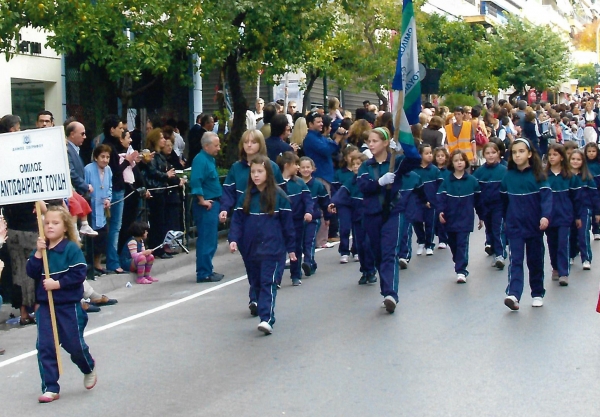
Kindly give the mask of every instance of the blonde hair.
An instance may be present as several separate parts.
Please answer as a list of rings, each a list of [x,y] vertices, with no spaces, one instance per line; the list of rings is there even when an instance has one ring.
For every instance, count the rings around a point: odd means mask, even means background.
[[[239,156],[240,160],[247,161],[247,155],[243,145],[249,140],[252,139],[259,144],[259,149],[258,154],[263,155],[267,155],[267,149],[265,140],[264,136],[260,130],[255,129],[253,130],[246,130],[243,134],[239,142],[238,146],[239,152]]]
[[[328,109],[331,111],[339,110],[340,104],[339,100],[335,97],[333,97],[328,100]]]
[[[75,243],[79,247],[81,247],[81,243],[80,243],[77,230],[76,225],[67,209],[61,206],[55,205],[51,205],[47,207],[46,215],[51,212],[57,212],[62,220],[66,230],[66,238]]]
[[[305,117],[299,117],[295,122],[292,134],[290,140],[291,143],[295,143],[300,146],[302,146],[304,140],[308,132],[306,121]]]
[[[152,151],[159,151],[158,146],[161,136],[165,137],[164,136],[162,130],[159,128],[155,128],[150,131],[147,135],[146,140],[146,148]]]

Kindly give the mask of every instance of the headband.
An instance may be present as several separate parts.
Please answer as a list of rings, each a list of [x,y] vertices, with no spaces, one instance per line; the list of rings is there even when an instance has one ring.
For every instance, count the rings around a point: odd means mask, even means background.
[[[514,143],[519,142],[521,142],[525,144],[529,150],[531,150],[531,146],[528,140],[521,138],[519,138],[514,140]]]
[[[382,128],[380,127],[378,127],[372,130],[374,130],[380,132],[384,135],[385,140],[388,140],[389,142],[389,136],[387,132]]]

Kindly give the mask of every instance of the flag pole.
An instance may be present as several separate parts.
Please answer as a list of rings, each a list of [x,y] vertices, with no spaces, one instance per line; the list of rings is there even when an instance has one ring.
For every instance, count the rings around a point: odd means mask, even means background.
[[[51,290],[47,291],[53,336],[54,340],[59,375],[62,375],[62,362],[60,352],[60,346],[57,328],[56,317],[54,306],[53,295]],[[40,201],[36,201],[35,205],[38,225],[39,230],[39,234],[42,239],[45,239],[41,210],[41,205]],[[44,269],[45,279],[49,279],[50,275],[47,254],[47,249],[42,249],[42,257]]]

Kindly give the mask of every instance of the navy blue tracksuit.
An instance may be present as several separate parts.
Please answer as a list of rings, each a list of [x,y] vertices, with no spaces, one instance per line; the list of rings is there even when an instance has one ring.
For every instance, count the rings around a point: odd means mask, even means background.
[[[580,199],[581,203],[579,207],[578,218],[581,219],[582,227],[578,229],[573,225],[571,226],[570,243],[570,257],[573,258],[580,252],[582,262],[588,261],[592,261],[591,239],[590,232],[592,225],[592,216],[600,215],[600,196],[595,182],[591,177],[584,181],[581,177],[581,174],[574,175],[580,188]]]
[[[300,177],[294,176],[284,183],[281,188],[285,191],[289,199],[292,210],[292,216],[295,233],[295,252],[297,259],[296,261],[290,261],[290,271],[292,279],[300,279],[302,276],[301,266],[303,245],[304,231],[305,226],[304,215],[308,213],[312,214],[314,210],[310,190]]]
[[[439,223],[439,216],[436,215],[435,233],[438,237],[439,243],[443,243],[448,244],[448,239],[446,229],[446,225]],[[450,172],[447,168],[438,168],[440,171],[440,176],[441,180],[440,183],[440,187],[442,182],[448,179]],[[437,212],[439,213],[439,208],[437,208]],[[436,202],[437,204],[437,197]],[[439,191],[439,185],[438,188]],[[437,194],[437,189],[436,192]]]
[[[255,293],[249,298],[257,300],[259,317],[261,322],[268,322],[272,327],[275,322],[274,312],[278,281],[283,273],[287,253],[295,252],[295,236],[292,217],[292,211],[288,198],[282,190],[278,189],[276,202],[273,214],[266,213],[262,208],[260,198],[261,194],[256,187],[252,187],[249,213],[245,212],[243,207],[245,194],[241,195],[232,217],[229,233],[229,242],[236,242],[245,265],[251,289]]]
[[[570,268],[569,258],[570,250],[570,230],[575,218],[575,213],[580,213],[580,201],[581,187],[576,176],[565,176],[548,171],[548,183],[552,191],[552,212],[551,216],[552,220],[549,226],[545,231],[552,268],[560,277],[569,276]]]
[[[391,296],[398,302],[399,269],[397,259],[400,250],[401,238],[400,230],[402,230],[406,221],[405,216],[407,201],[402,199],[392,206],[393,197],[397,195],[401,187],[404,174],[417,168],[420,164],[421,158],[414,148],[403,144],[405,155],[396,157],[395,164],[395,170],[396,178],[390,189],[380,186],[378,182],[379,178],[388,172],[390,163],[390,154],[384,162],[380,163],[373,157],[362,164],[359,170],[357,180],[358,186],[364,197],[364,223],[375,259],[375,266],[379,272],[381,293],[384,297]]]
[[[444,215],[446,229],[448,236],[448,243],[452,252],[456,273],[468,276],[468,260],[469,238],[474,226],[475,216],[474,209],[480,216],[480,189],[478,181],[472,176],[465,172],[461,178],[457,178],[454,173],[450,173],[448,179],[443,182],[438,191],[438,201],[437,205],[440,213]]]
[[[364,213],[363,200],[363,196],[358,187],[356,175],[345,182],[333,196],[332,201],[338,211],[340,207],[349,207],[351,212],[353,244],[359,256],[360,270],[363,275],[370,276],[376,274],[375,263],[368,238],[363,223]]]
[[[507,170],[505,166],[499,163],[490,165],[486,163],[475,171],[472,175],[478,180],[481,190],[481,218],[485,223],[486,243],[491,246],[496,257],[500,256],[503,258],[507,258],[504,230],[504,224],[502,200],[500,192],[501,182],[505,175]]]
[[[303,252],[303,263],[308,263],[313,274],[316,270],[317,266],[315,259],[316,238],[321,222],[321,216],[325,220],[329,220],[331,216],[328,211],[328,207],[330,203],[330,198],[324,185],[319,181],[312,177],[306,184],[310,191],[313,204],[313,209],[312,213],[313,220],[305,225],[304,233]]]
[[[410,261],[412,254],[412,243],[413,223],[421,219],[422,213],[421,208],[428,202],[424,192],[422,180],[420,176],[413,171],[406,173],[396,181],[400,180],[399,191],[395,194],[395,198],[391,203],[395,205],[401,202],[404,207],[405,221],[401,225],[400,234],[401,240],[398,257]]]
[[[416,235],[418,244],[424,244],[426,249],[432,249],[435,247],[434,240],[434,231],[437,216],[437,212],[435,208],[437,200],[437,192],[443,179],[440,175],[440,170],[431,163],[426,168],[420,167],[413,171],[422,178],[421,179],[426,199],[430,204],[429,209],[424,203],[420,206],[419,218],[415,219],[412,224]]]
[[[530,166],[522,170],[508,170],[501,184],[501,189],[506,225],[506,235],[509,246],[509,256],[510,262],[506,294],[515,296],[520,301],[524,285],[524,271],[523,266],[526,252],[529,272],[529,280],[532,297],[541,297],[545,296],[544,281],[544,254],[543,233],[540,229],[540,218],[547,218],[552,225],[552,192],[546,179],[537,181]]]
[[[83,335],[88,318],[86,312],[82,309],[80,301],[83,296],[83,283],[86,278],[87,265],[81,249],[74,242],[64,239],[53,248],[47,250],[49,270],[52,279],[59,281],[61,288],[52,292],[53,296],[57,327],[60,345],[70,354],[72,360],[85,375],[92,372],[95,366],[94,361],[84,340]],[[43,288],[42,281],[44,276],[42,259],[37,259],[33,253],[26,264],[27,275],[36,281],[36,302],[39,306],[36,312],[37,329],[38,334],[36,347],[38,351],[38,361],[42,382],[42,392],[50,391],[56,393],[60,393],[60,387],[58,383],[59,374],[48,301],[48,292]]]
[[[586,158],[587,162],[588,168],[593,177],[597,187],[600,191],[600,162],[598,159],[592,160]],[[592,234],[600,234],[600,225],[592,218]]]
[[[350,255],[352,251],[350,247],[350,234],[352,227],[352,213],[351,205],[341,204],[336,206],[339,228],[339,235],[340,239],[339,250],[340,255]],[[355,177],[355,174],[347,168],[341,168],[335,171],[334,180],[331,184],[331,197],[348,181]],[[353,248],[355,245],[356,239],[353,239]]]

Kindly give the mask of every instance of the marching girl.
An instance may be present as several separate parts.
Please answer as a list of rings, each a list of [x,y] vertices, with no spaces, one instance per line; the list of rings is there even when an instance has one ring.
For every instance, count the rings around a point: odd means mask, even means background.
[[[514,311],[519,310],[519,303],[522,295],[524,284],[524,273],[523,266],[526,250],[533,307],[543,307],[543,298],[545,294],[544,283],[544,253],[543,234],[550,222],[552,210],[552,192],[548,184],[539,155],[528,139],[518,138],[510,145],[508,153],[508,170],[501,184],[501,191],[505,216],[506,232],[509,248],[509,281],[504,302],[507,307]]]
[[[307,277],[312,275],[316,272],[317,266],[315,259],[315,253],[317,233],[319,229],[321,216],[323,216],[325,222],[328,223],[330,218],[330,214],[327,209],[330,202],[330,198],[325,187],[320,181],[316,181],[311,175],[316,169],[314,162],[311,158],[305,156],[300,159],[299,170],[303,181],[305,182],[311,193],[313,204],[312,221],[306,224],[304,229],[303,250],[303,261],[301,264],[302,270]]]
[[[388,129],[383,127],[379,127],[370,131],[368,138],[368,145],[373,157],[362,164],[358,172],[357,182],[359,190],[363,193],[364,213],[364,223],[375,260],[375,266],[379,272],[381,293],[384,298],[384,305],[388,313],[394,313],[398,300],[399,267],[396,258],[399,252],[401,240],[399,230],[403,229],[406,221],[405,217],[406,201],[402,201],[392,207],[392,196],[396,195],[401,185],[399,181],[395,181],[396,176],[400,179],[404,173],[411,171],[419,166],[421,159],[414,145],[403,144],[404,155],[395,157],[395,172],[388,172],[392,155],[389,150],[391,135]]]
[[[284,153],[277,158],[277,162],[283,174],[284,184],[280,187],[288,196],[292,210],[292,216],[295,233],[295,248],[296,260],[290,262],[290,271],[293,286],[298,286],[302,284],[301,279],[302,274],[300,264],[302,257],[303,240],[305,224],[310,223],[313,218],[313,202],[310,191],[305,182],[297,176],[299,165],[299,157],[294,153],[289,151]]]
[[[545,231],[552,268],[552,281],[559,281],[560,286],[567,286],[570,269],[569,262],[571,224],[575,223],[578,228],[582,227],[581,219],[574,213],[581,213],[579,197],[581,188],[578,180],[570,171],[564,147],[561,145],[551,144],[548,150],[548,161],[547,172],[549,185],[552,190],[552,206],[551,223]]]
[[[350,206],[340,205],[336,207],[336,211],[338,218],[340,242],[339,247],[340,263],[348,263],[351,252],[350,247],[350,232],[352,228],[352,223],[351,210]],[[352,158],[360,153],[357,147],[353,145],[347,145],[342,151],[342,159],[340,162],[340,168],[334,173],[334,180],[331,184],[331,195],[333,196],[348,180],[353,178],[355,175],[350,168],[350,162]],[[355,240],[353,240],[353,246],[355,246]]]
[[[600,154],[598,146],[596,142],[591,142],[585,145],[584,150],[589,171],[594,178],[597,188],[600,189]],[[592,232],[595,240],[600,240],[600,224],[594,220],[592,226]]]
[[[571,173],[576,177],[581,188],[580,193],[580,198],[581,204],[578,218],[581,220],[581,227],[577,228],[574,224],[571,228],[571,240],[570,244],[571,248],[570,255],[572,264],[576,255],[581,254],[582,265],[584,270],[591,270],[592,253],[590,241],[591,215],[594,215],[596,221],[600,221],[600,196],[597,189],[596,184],[587,166],[584,154],[581,150],[577,149],[570,154],[569,162],[571,169]]]
[[[441,181],[442,181],[448,178],[449,172],[447,167],[449,160],[449,153],[444,146],[435,148],[434,152],[435,164],[440,172],[440,177]],[[436,215],[435,233],[438,237],[438,249],[446,249],[448,243],[446,230],[445,225],[441,224]],[[437,203],[437,197],[436,200]]]
[[[418,246],[417,255],[422,255],[424,248],[427,256],[433,255],[434,243],[434,229],[436,221],[436,211],[434,207],[437,200],[437,192],[442,181],[439,169],[433,165],[433,152],[431,146],[427,144],[420,145],[419,151],[422,159],[421,164],[414,172],[421,177],[422,182],[427,204],[419,207],[419,215],[417,220],[413,222],[413,226],[417,239]]]
[[[486,163],[474,172],[473,175],[478,181],[481,189],[481,208],[482,214],[481,218],[484,222],[486,238],[485,251],[489,255],[494,255],[495,257],[492,265],[501,270],[504,269],[506,256],[506,244],[504,236],[504,220],[502,216],[502,200],[500,192],[500,186],[507,169],[501,162],[501,154],[497,144],[489,141],[483,148],[483,153]]]
[[[363,196],[358,187],[356,174],[357,175],[361,164],[369,158],[365,155],[360,153],[351,158],[349,166],[354,174],[354,177],[348,179],[332,197],[332,202],[328,208],[330,212],[334,212],[341,206],[350,207],[351,213],[353,244],[356,248],[360,265],[361,277],[358,282],[359,285],[372,284],[377,282],[376,270],[372,253],[363,223],[364,211]]]
[[[480,203],[480,187],[478,181],[472,176],[467,173],[470,165],[467,155],[460,150],[455,150],[450,156],[450,162],[448,166],[450,173],[448,179],[443,181],[438,191],[438,199],[439,219],[440,223],[445,225],[448,237],[448,241],[453,257],[457,278],[457,283],[466,283],[468,261],[469,240],[470,234],[473,230],[475,210],[480,218],[479,223],[480,229],[482,225]]]
[[[292,209],[285,193],[276,185],[272,166],[267,156],[258,155],[250,163],[250,180],[245,193],[239,199],[233,214],[229,234],[230,249],[232,253],[239,249],[243,259],[251,286],[257,296],[257,314],[261,318],[257,329],[267,335],[272,333],[275,317],[274,312],[278,277],[282,276],[287,251],[291,261],[295,261],[295,241],[292,217]]]
[[[413,171],[408,171],[398,178],[399,188],[393,195],[392,200],[392,206],[397,204],[400,199],[405,221],[401,225],[399,232],[400,236],[400,242],[399,251],[397,255],[399,264],[401,269],[407,269],[412,256],[412,244],[413,224],[423,219],[421,208],[426,206],[428,202],[423,189],[423,183],[420,176]],[[421,253],[417,252],[417,255],[423,254]],[[419,139],[414,138],[415,142]]]

